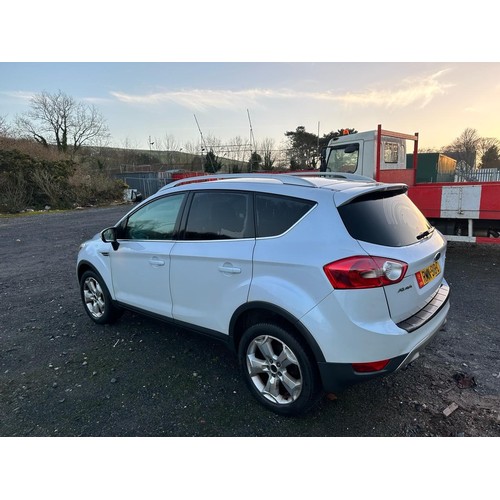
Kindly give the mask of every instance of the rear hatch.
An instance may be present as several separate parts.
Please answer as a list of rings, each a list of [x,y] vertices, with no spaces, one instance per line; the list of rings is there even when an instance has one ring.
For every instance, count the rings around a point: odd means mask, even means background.
[[[433,228],[420,211],[406,195],[406,185],[377,185],[362,193],[357,190],[350,196],[346,190],[334,198],[340,215],[350,235],[357,240],[362,250],[372,256],[402,262],[407,265],[403,279],[392,284],[383,286],[391,317],[395,323],[401,323],[425,308],[431,308],[431,313],[438,309],[440,302],[436,298],[442,284],[445,264],[446,241],[439,231]]]

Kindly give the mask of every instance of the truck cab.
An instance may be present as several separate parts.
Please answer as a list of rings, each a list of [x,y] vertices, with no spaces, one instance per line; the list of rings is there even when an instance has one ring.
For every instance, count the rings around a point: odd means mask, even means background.
[[[416,153],[418,146],[418,134],[410,135],[384,130],[379,125],[377,130],[350,134],[345,129],[344,134],[331,140],[323,152],[320,171],[327,172],[357,174],[383,182],[403,182],[409,185],[413,185],[415,181],[414,174],[416,164],[407,169],[406,140],[414,141],[415,145],[414,152]]]
[[[492,243],[500,243],[500,182],[454,182],[456,160],[439,153],[418,154],[418,133],[411,135],[385,130],[379,124],[376,130],[358,133],[351,133],[346,129],[337,137],[331,140],[322,152],[320,172],[334,172],[339,176],[346,174],[352,174],[370,178],[378,182],[408,184],[408,195],[433,226],[437,227],[450,240],[469,242]],[[413,154],[407,154],[407,141],[414,141]],[[417,169],[417,163],[422,160],[422,168]]]

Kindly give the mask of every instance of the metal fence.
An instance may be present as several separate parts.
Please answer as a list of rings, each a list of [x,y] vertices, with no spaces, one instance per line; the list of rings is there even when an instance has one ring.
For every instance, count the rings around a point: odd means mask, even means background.
[[[455,173],[454,182],[491,182],[500,181],[500,169],[493,168],[489,169],[475,169],[467,173],[458,171]]]
[[[128,185],[130,189],[135,189],[142,194],[144,199],[155,193],[169,181],[169,179],[158,178],[157,174],[152,175],[148,173],[127,173],[123,174],[116,174],[116,177],[121,179]]]

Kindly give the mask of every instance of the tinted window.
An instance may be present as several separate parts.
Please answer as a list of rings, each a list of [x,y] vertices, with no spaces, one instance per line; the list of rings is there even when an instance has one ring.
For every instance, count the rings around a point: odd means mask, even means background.
[[[219,192],[207,192],[198,192],[194,194],[189,212],[186,226],[185,239],[193,240],[236,239],[253,237],[253,219],[250,205],[251,199],[249,193]]]
[[[257,237],[264,237],[275,236],[283,233],[291,227],[313,207],[315,203],[310,201],[273,195],[257,194],[255,198],[256,208],[256,231]]]
[[[185,193],[162,198],[149,203],[132,214],[128,219],[122,233],[122,239],[147,240],[169,240],[173,238],[174,230]]]
[[[339,213],[350,235],[355,239],[371,243],[387,246],[397,247],[409,245],[418,241],[417,236],[430,229],[431,225],[406,194],[393,194],[385,192],[372,194],[358,198],[349,204],[339,207]]]

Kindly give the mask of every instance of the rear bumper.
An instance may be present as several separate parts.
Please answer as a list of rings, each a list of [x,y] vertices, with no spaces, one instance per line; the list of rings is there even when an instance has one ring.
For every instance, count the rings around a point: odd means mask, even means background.
[[[438,293],[432,314],[428,314],[429,306],[406,321],[412,327],[406,335],[411,336],[421,333],[420,340],[407,352],[392,358],[384,369],[376,372],[360,373],[354,370],[351,363],[319,362],[318,366],[323,387],[326,392],[336,392],[356,383],[384,376],[394,372],[406,366],[418,358],[421,352],[437,334],[446,322],[449,306],[449,287],[444,283],[441,293]]]
[[[425,307],[409,318],[397,324],[397,326],[410,333],[420,328],[433,318],[447,303],[449,298],[449,286],[445,283],[443,283],[438,290],[430,302]]]
[[[375,372],[363,373],[355,372],[351,364],[347,363],[318,363],[323,389],[327,392],[335,392],[340,391],[351,385],[361,382],[370,380],[387,375],[399,369],[403,364],[407,356],[403,355],[396,358],[391,359],[385,369]]]

